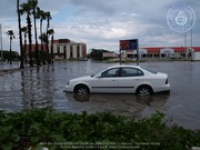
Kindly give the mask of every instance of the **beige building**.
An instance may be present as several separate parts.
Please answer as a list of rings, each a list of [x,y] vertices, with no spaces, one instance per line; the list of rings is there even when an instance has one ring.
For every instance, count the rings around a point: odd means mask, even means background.
[[[69,39],[57,39],[59,40],[54,40],[53,43],[53,51],[55,59],[83,59],[87,57],[87,50],[86,46],[87,47],[85,43],[79,43],[72,41]]]

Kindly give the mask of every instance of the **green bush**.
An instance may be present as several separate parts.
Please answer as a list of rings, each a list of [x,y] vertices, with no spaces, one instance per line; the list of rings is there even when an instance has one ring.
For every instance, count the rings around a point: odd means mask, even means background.
[[[54,150],[63,149],[70,149],[70,147],[74,149],[79,149],[75,146],[85,146],[85,149],[90,149],[86,146],[90,146],[95,149],[109,149],[113,148],[124,149],[122,148],[131,149],[135,148],[144,150],[148,149],[177,150],[182,150],[191,148],[193,146],[200,146],[200,131],[191,131],[177,126],[169,127],[164,124],[163,119],[164,115],[158,112],[150,117],[139,120],[114,115],[109,112],[90,114],[84,112],[81,114],[59,113],[52,110],[44,109],[46,110],[29,110],[21,112],[11,113],[0,112],[0,149],[5,150],[18,150],[27,149],[31,147],[38,149],[44,147]]]

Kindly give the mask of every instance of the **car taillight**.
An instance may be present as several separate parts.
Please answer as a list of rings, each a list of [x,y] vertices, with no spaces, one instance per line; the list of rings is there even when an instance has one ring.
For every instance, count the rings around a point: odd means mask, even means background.
[[[168,77],[165,82],[165,84],[168,84]]]

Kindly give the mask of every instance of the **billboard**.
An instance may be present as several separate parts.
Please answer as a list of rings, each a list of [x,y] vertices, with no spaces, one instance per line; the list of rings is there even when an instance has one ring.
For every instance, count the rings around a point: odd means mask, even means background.
[[[138,39],[133,39],[129,40],[120,40],[120,50],[137,50],[138,48]]]

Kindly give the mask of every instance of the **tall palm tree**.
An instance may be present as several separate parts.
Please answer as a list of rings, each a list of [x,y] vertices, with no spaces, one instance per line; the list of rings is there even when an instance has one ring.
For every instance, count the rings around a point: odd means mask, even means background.
[[[24,34],[24,40],[23,53],[23,58],[26,58],[25,54],[26,50],[27,42],[27,27],[26,26],[21,28],[21,32],[25,33]]]
[[[51,49],[51,63],[55,63],[53,61],[54,56],[53,53],[53,47],[54,33],[55,33],[53,29],[49,29],[48,32],[48,36],[51,36],[51,47],[50,45]]]
[[[12,53],[12,39],[15,38],[13,30],[9,30],[6,32],[10,39],[10,56],[9,61],[10,59],[10,64],[12,64],[12,55],[11,57]]]
[[[41,33],[43,34],[39,37],[40,41],[41,39],[43,43],[44,42],[46,44],[48,40],[48,35],[46,33]]]
[[[24,67],[24,54],[22,46],[22,40],[21,25],[21,19],[20,10],[20,6],[19,2],[20,4],[19,0],[17,0],[17,7],[18,21],[19,34],[20,46],[20,52],[21,56],[20,61],[20,69],[23,69]]]
[[[45,12],[38,7],[37,10],[38,8],[37,13],[37,14],[40,19],[40,38],[42,35],[42,30],[43,20],[47,19],[46,18]],[[44,49],[43,48],[43,43],[41,37],[40,40],[40,44],[41,42],[40,47],[40,51],[42,51],[42,53]],[[45,62],[43,59],[43,64],[45,64]]]
[[[31,17],[30,19],[31,13],[31,3],[30,1],[32,0],[30,0],[26,3],[21,4],[20,14],[21,12],[21,14],[26,13],[27,15],[27,22],[28,32],[29,46],[29,55],[30,63],[30,67],[33,67],[32,52],[31,48],[32,44],[32,40],[31,27],[32,26],[31,23]]]
[[[43,34],[39,36],[39,38],[44,44],[45,42],[46,47],[47,46],[48,40],[48,35],[45,33],[41,33]],[[45,60],[49,61],[49,55],[48,50],[46,53],[43,51],[41,52],[44,54],[47,54],[47,58],[43,56],[42,55],[43,59],[43,62],[45,62]]]
[[[52,19],[51,16],[50,12],[48,11],[46,12],[45,13],[45,14],[47,22],[46,34],[48,35],[48,31],[50,26],[50,20]],[[50,63],[49,50],[49,45],[48,47],[49,43],[49,39],[47,39],[46,48],[47,48],[48,56],[48,61],[49,65],[51,62]],[[47,37],[48,37],[48,36],[47,35]]]
[[[35,40],[36,48],[35,46],[36,55],[37,67],[41,66],[40,65],[39,56],[38,44],[37,29],[36,19],[38,18],[37,12],[35,12],[39,9],[37,8],[38,4],[38,0],[31,0],[29,1],[33,16],[34,24],[34,30],[35,36]]]

